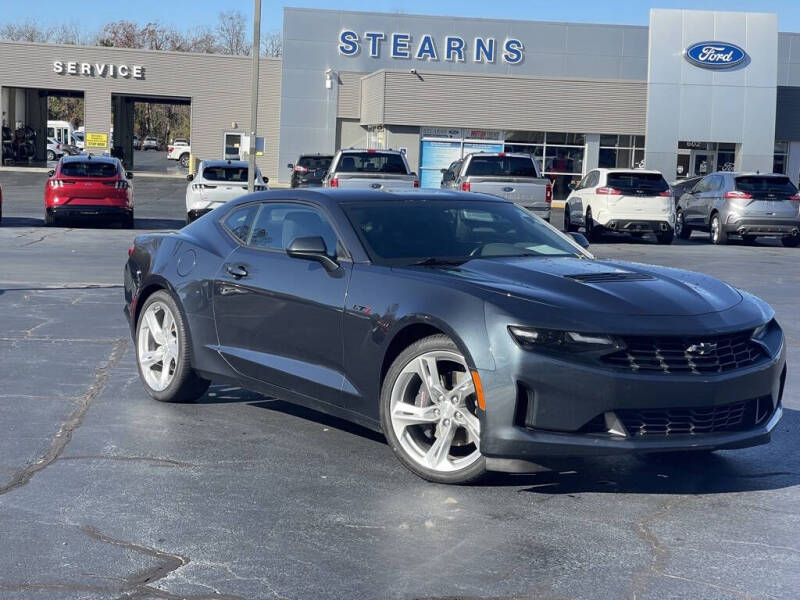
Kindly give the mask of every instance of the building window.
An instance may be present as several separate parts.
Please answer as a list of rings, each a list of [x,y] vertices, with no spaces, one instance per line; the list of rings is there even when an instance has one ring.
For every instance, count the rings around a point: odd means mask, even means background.
[[[505,152],[522,152],[531,154],[543,175],[551,180],[553,185],[553,197],[556,201],[565,199],[569,193],[569,182],[579,181],[583,174],[583,167],[585,155],[585,135],[576,133],[542,132],[510,132],[506,137]]]
[[[601,168],[644,168],[644,136],[637,136],[605,134],[600,136],[600,144],[598,166]]]
[[[789,143],[785,141],[777,141],[775,144],[773,162],[773,172],[775,173],[786,174]]]

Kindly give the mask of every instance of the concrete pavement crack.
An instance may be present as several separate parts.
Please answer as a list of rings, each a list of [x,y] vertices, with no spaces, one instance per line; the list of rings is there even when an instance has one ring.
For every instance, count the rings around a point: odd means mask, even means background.
[[[127,342],[122,339],[117,339],[107,360],[104,364],[96,368],[94,380],[87,393],[78,398],[75,409],[63,423],[57,433],[52,439],[49,447],[42,457],[35,462],[16,473],[9,482],[0,488],[0,496],[12,491],[27,484],[35,474],[51,465],[61,454],[71,439],[73,433],[82,423],[84,417],[92,403],[100,394],[108,382],[110,370],[118,364],[126,352]]]
[[[633,600],[637,600],[643,595],[647,588],[647,580],[649,576],[653,575],[700,585],[727,592],[743,598],[752,598],[749,594],[733,587],[723,586],[712,582],[671,574],[666,571],[669,550],[661,539],[651,530],[654,523],[664,518],[679,506],[688,502],[690,498],[670,499],[657,511],[634,523],[635,533],[648,544],[652,554],[650,562],[645,566],[635,572],[632,577],[630,596]]]
[[[197,465],[190,463],[166,458],[139,456],[100,455],[71,455],[69,456],[62,456],[58,458],[59,461],[82,460],[105,460],[127,462],[138,462],[153,463],[165,466],[186,467],[196,467]]]

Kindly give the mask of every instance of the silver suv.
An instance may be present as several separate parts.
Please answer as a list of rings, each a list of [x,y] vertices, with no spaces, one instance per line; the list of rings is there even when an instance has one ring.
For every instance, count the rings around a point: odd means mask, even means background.
[[[678,199],[675,232],[681,239],[688,239],[694,230],[710,232],[712,243],[720,245],[727,243],[730,235],[739,235],[747,243],[752,243],[760,236],[780,238],[784,246],[795,247],[800,243],[800,193],[786,175],[732,172],[716,172],[706,176]]]

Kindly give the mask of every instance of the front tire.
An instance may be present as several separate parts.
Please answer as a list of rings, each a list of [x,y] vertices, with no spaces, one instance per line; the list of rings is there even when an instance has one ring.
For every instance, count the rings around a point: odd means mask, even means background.
[[[480,452],[480,425],[474,384],[470,370],[463,355],[452,340],[444,335],[433,335],[413,343],[400,354],[389,369],[382,387],[380,406],[380,417],[384,433],[390,446],[401,463],[412,472],[429,481],[450,484],[463,484],[475,481],[486,472],[486,461]]]
[[[578,228],[571,222],[571,212],[568,204],[567,206],[566,204],[564,212],[564,231],[569,233],[570,232],[576,232]]]
[[[147,393],[156,400],[164,402],[189,402],[203,396],[211,382],[198,376],[193,370],[191,364],[191,349],[188,330],[176,302],[168,292],[161,290],[149,296],[141,310],[136,329],[136,358],[140,377]]]
[[[686,240],[690,238],[692,232],[691,228],[686,225],[685,221],[685,217],[682,210],[678,210],[676,217],[675,234],[681,239]]]
[[[718,214],[714,214],[711,219],[710,228],[710,235],[712,244],[719,245],[726,245],[728,242],[728,235],[722,228],[721,222]]]

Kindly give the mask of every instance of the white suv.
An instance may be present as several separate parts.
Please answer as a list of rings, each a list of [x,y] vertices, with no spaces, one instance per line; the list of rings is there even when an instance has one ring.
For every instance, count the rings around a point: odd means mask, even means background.
[[[595,242],[603,231],[626,233],[639,237],[648,232],[654,233],[659,244],[669,244],[673,242],[675,221],[675,207],[670,188],[660,172],[651,170],[598,168],[587,173],[579,184],[570,186],[572,190],[565,204],[564,221],[565,232],[577,231],[581,225],[585,228],[587,239]]]
[[[186,220],[188,224],[217,207],[240,196],[247,194],[249,164],[245,161],[217,160],[211,161],[201,161],[196,175],[190,174],[186,177],[189,182],[186,191],[186,207],[187,215]],[[268,178],[262,178],[261,171],[257,169],[254,187],[256,191],[264,191],[268,189]]]

